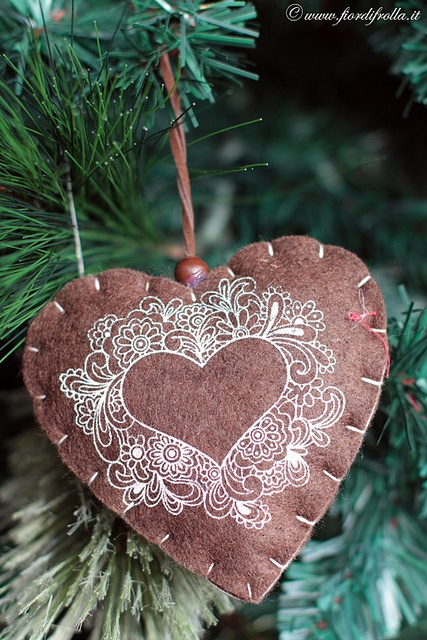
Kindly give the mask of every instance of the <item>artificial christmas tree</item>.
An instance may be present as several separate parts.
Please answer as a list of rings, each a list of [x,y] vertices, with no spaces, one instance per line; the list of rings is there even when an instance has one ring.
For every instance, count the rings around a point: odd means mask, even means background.
[[[268,240],[284,234],[310,232],[318,259],[325,244],[341,244],[356,251],[371,264],[394,260],[402,275],[388,277],[388,289],[397,290],[396,278],[425,288],[425,218],[423,201],[404,196],[405,187],[381,169],[379,136],[359,136],[339,119],[276,103],[258,89],[256,114],[237,101],[232,123],[224,118],[224,110],[212,106],[207,118],[202,101],[210,101],[236,78],[253,78],[238,50],[254,44],[253,7],[237,1],[216,2],[209,5],[153,1],[94,3],[53,2],[38,4],[14,1],[0,8],[2,57],[0,190],[1,208],[1,332],[7,364],[26,339],[27,324],[66,283],[85,272],[93,282],[104,269],[125,267],[168,276],[181,255],[179,204],[167,139],[182,123],[186,125],[194,200],[197,204],[198,246],[211,267],[227,263],[236,246],[263,239],[269,257]],[[238,619],[237,637],[274,636],[274,608],[282,638],[397,638],[402,624],[415,625],[422,619],[426,600],[425,515],[425,314],[414,306],[390,304],[391,371],[373,428],[366,438],[363,457],[357,462],[323,525],[317,524],[317,536],[286,574],[280,599],[277,591],[262,605],[239,609],[239,618],[230,619],[227,634]],[[197,638],[217,614],[229,610],[232,603],[205,580],[178,567],[161,549],[146,542],[98,503],[91,490],[75,481],[37,430],[25,428],[23,435],[10,441],[10,478],[3,483],[5,545],[2,562],[1,603],[5,628],[1,637],[66,640],[79,632],[89,638]],[[312,42],[299,53],[312,63],[324,31],[286,23],[285,4],[273,2],[261,18],[269,46],[289,40]],[[387,368],[387,344],[373,333],[381,308],[359,297],[345,315],[346,331],[373,346],[381,372]],[[268,56],[275,84],[291,69],[292,43],[286,55]],[[247,169],[262,162],[259,135],[268,140],[270,169],[236,173],[236,164]],[[334,55],[310,76],[310,87],[316,87],[315,74],[327,68],[339,78],[340,61]],[[252,122],[261,114],[266,122],[237,136],[242,117]],[[168,52],[174,84],[167,83],[159,63]],[[390,34],[377,25],[375,46],[390,44]],[[416,22],[406,25],[399,46],[412,40]],[[168,108],[174,90],[179,91],[181,115]],[[125,359],[128,352],[117,337],[116,352]],[[218,157],[215,172],[200,171]],[[420,79],[409,64],[398,69]],[[194,145],[197,120],[204,131]],[[326,34],[331,42],[346,25]],[[210,135],[221,127],[226,135]]]

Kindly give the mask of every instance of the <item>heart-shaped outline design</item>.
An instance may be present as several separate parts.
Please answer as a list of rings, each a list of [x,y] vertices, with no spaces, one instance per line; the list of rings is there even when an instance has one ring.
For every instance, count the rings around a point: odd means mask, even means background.
[[[254,278],[244,277],[233,280],[221,279],[216,291],[206,291],[198,302],[186,305],[178,297],[165,304],[159,297],[147,296],[123,318],[110,314],[95,322],[87,334],[91,349],[82,369],[69,369],[60,376],[62,392],[74,401],[77,426],[90,436],[100,457],[107,465],[106,475],[110,486],[123,492],[124,513],[141,504],[150,507],[162,504],[168,513],[176,516],[186,507],[203,506],[207,515],[217,519],[230,517],[247,528],[262,529],[271,517],[265,497],[274,493],[280,493],[288,486],[298,487],[309,483],[310,471],[305,458],[310,447],[327,447],[330,441],[326,430],[341,418],[345,405],[345,395],[336,387],[324,387],[322,375],[333,372],[335,362],[334,353],[318,340],[318,336],[325,328],[322,312],[313,301],[292,300],[290,294],[272,286],[258,294]],[[236,342],[250,339],[264,340],[276,348],[286,368],[286,382],[276,402],[243,433],[220,463],[194,446],[137,419],[127,410],[123,389],[127,374],[137,362],[154,354],[173,354],[187,359],[203,368],[219,351]]]

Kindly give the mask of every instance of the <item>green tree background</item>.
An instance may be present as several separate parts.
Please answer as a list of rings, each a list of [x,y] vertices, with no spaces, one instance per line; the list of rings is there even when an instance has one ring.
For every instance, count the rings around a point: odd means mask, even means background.
[[[288,20],[286,0],[255,1],[260,35],[255,49],[236,49],[246,64],[243,75],[211,67],[205,73],[219,76],[214,83],[215,103],[208,94],[194,95],[197,64],[181,78],[185,110],[196,104],[186,115],[189,164],[193,188],[199,254],[213,267],[225,262],[241,245],[285,235],[308,234],[327,244],[338,244],[357,253],[368,264],[383,289],[390,319],[392,370],[371,432],[334,506],[313,540],[271,596],[260,607],[240,606],[230,615],[226,599],[216,603],[221,622],[204,633],[205,639],[366,640],[427,638],[427,526],[426,522],[427,432],[426,406],[427,382],[427,188],[426,177],[427,5],[416,1],[398,3],[408,14],[419,9],[421,19],[411,22],[379,20],[367,26],[363,20],[346,21],[334,26],[330,20]],[[13,538],[17,551],[9,552],[10,540],[5,541],[0,593],[5,622],[4,640],[44,637],[36,622],[47,618],[45,608],[28,620],[11,601],[25,580],[38,574],[29,552],[52,545],[52,561],[72,563],[61,548],[61,523],[72,522],[78,487],[66,486],[51,450],[42,447],[35,458],[29,454],[35,441],[31,404],[20,380],[20,351],[26,323],[64,281],[76,276],[73,244],[51,178],[53,165],[62,161],[43,140],[36,153],[14,118],[5,87],[19,95],[24,78],[38,77],[40,70],[25,23],[26,2],[3,0],[0,4],[0,45],[16,66],[2,65],[5,84],[0,95],[3,122],[14,124],[1,132],[0,184],[9,190],[1,194],[0,228],[1,330],[7,356],[1,366],[1,434],[5,444],[2,449],[4,529],[9,529],[12,513],[21,508]],[[84,257],[89,271],[116,266],[128,266],[170,276],[181,251],[180,209],[165,132],[169,120],[159,85],[138,85],[138,70],[129,54],[129,77],[116,80],[127,89],[125,114],[146,90],[155,127],[143,112],[149,134],[140,161],[135,163],[119,148],[121,166],[85,183],[90,167],[79,173],[70,157],[80,221]],[[132,570],[147,579],[144,567],[151,566],[152,587],[138,637],[123,600],[122,609],[100,591],[98,595],[110,626],[127,639],[195,638],[212,618],[213,592],[202,582],[195,588],[193,582],[130,536],[133,557],[139,569],[119,566],[124,581]],[[111,540],[116,524],[97,511],[86,494],[81,504],[91,512],[77,516],[90,528],[93,547],[102,558],[100,540]],[[86,25],[99,21],[98,38],[120,21],[124,2],[108,3],[108,11],[94,1]],[[95,33],[74,41],[75,64],[99,65]],[[98,614],[78,637],[107,640],[104,617]],[[113,140],[129,131],[131,114],[123,125],[112,119],[99,158]],[[301,3],[305,12],[342,12],[342,3],[307,1]],[[85,131],[79,150],[94,148],[91,130],[73,105],[76,130]],[[88,535],[76,524],[73,552],[80,558],[89,551]],[[43,474],[42,488],[28,487],[31,468]],[[135,2],[149,25],[149,11],[161,3]],[[57,603],[64,613],[73,601],[64,591]],[[60,574],[51,573],[52,591],[61,591]],[[56,124],[64,136],[71,135],[65,118]],[[60,38],[61,21],[52,20],[49,29]],[[108,565],[116,569],[123,559],[119,550]],[[99,193],[104,179],[109,186],[109,201]],[[47,518],[54,502],[59,502],[57,519]],[[352,11],[369,11],[370,3],[361,1]],[[101,78],[104,88],[112,81],[105,68]],[[100,115],[101,100],[94,107],[92,122]],[[12,566],[25,572],[19,583]],[[35,530],[33,538],[27,536],[30,521]],[[66,640],[64,635],[47,635],[54,640]],[[45,153],[46,166],[35,165]],[[143,36],[137,46],[149,47]],[[258,82],[244,75],[259,74]],[[382,3],[391,12],[395,3]],[[25,59],[25,45],[33,56]],[[147,38],[161,37],[151,30]]]

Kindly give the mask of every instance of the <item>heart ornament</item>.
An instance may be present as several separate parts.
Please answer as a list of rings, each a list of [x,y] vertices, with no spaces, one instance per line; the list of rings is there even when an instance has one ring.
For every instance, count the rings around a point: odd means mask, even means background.
[[[227,266],[214,269],[192,290],[180,283],[127,269],[115,269],[69,282],[31,323],[24,358],[24,375],[40,424],[57,448],[63,461],[106,507],[122,517],[130,526],[191,571],[204,576],[226,592],[245,601],[259,602],[269,591],[309,537],[333,499],[360,446],[377,405],[387,365],[385,311],[381,293],[364,264],[350,252],[303,237],[284,237],[270,243],[262,242],[245,247],[234,255]]]

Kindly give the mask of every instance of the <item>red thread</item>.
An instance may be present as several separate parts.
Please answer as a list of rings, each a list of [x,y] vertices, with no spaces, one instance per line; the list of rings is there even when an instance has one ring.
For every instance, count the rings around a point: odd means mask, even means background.
[[[391,362],[390,360],[389,349],[387,341],[368,324],[365,320],[366,317],[372,317],[378,315],[375,311],[371,312],[365,312],[361,313],[355,312],[349,312],[349,319],[355,322],[359,322],[379,339],[380,339],[384,347],[387,359],[387,364],[386,373],[385,377],[388,378],[389,376]]]

